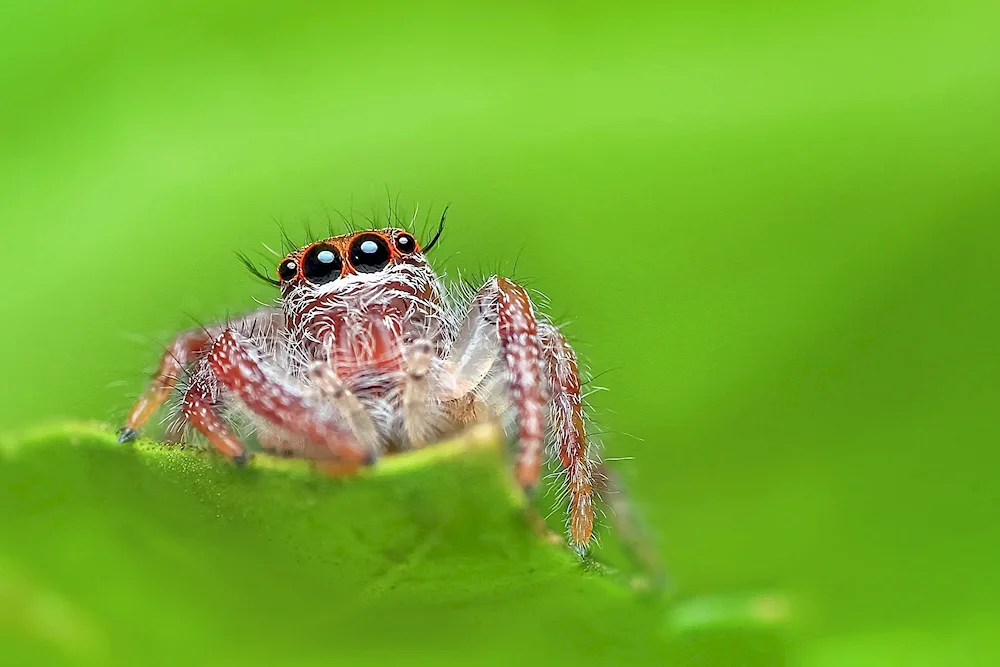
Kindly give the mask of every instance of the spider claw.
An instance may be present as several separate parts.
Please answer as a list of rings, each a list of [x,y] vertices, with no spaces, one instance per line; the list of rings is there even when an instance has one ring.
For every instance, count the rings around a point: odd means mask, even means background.
[[[243,451],[238,454],[232,457],[233,463],[242,468],[246,466],[250,458],[250,453]]]
[[[134,429],[126,427],[122,427],[118,432],[117,444],[126,444],[135,440],[138,436],[138,431]]]

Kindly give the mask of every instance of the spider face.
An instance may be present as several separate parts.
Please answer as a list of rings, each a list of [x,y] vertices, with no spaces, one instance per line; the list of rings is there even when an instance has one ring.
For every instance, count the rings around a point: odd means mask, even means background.
[[[375,274],[390,274],[401,265],[422,265],[426,263],[420,245],[410,233],[402,229],[389,228],[383,230],[358,232],[334,237],[308,245],[295,251],[282,260],[276,270],[282,287],[290,291],[298,287],[308,287],[315,288],[342,280],[349,281],[351,277]]]

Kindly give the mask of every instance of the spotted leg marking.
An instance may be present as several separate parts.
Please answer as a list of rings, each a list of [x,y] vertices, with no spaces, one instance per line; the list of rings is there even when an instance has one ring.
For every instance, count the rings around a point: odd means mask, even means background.
[[[530,299],[523,288],[503,277],[495,277],[486,286],[497,289],[497,330],[511,399],[516,411],[519,436],[519,450],[516,467],[516,477],[520,485],[528,492],[532,492],[540,480],[545,426],[545,399],[543,393],[540,363],[540,346],[537,323]]]
[[[182,412],[193,427],[205,436],[218,451],[230,458],[239,465],[245,464],[248,459],[248,455],[242,443],[230,430],[215,408],[217,396],[204,370],[196,374],[182,401]]]
[[[545,424],[545,409],[540,364],[540,346],[537,323],[530,300],[525,290],[508,279],[494,276],[481,287],[473,299],[468,314],[444,363],[442,395],[447,402],[459,403],[482,386],[498,357],[504,371],[504,378],[516,418],[519,446],[515,476],[521,487],[530,494],[540,481]]]
[[[569,502],[569,525],[571,540],[574,548],[581,553],[585,552],[592,536],[594,520],[593,490],[594,484],[594,464],[589,456],[581,393],[578,361],[575,352],[561,332],[553,325],[541,324],[540,331],[550,404],[550,415],[558,458],[561,465],[566,474],[566,486]]]
[[[239,460],[230,440],[233,436],[225,427],[209,399],[215,398],[209,390],[207,376],[215,379],[219,386],[233,392],[249,410],[269,422],[328,451],[335,458],[350,463],[369,464],[374,461],[375,451],[361,444],[342,424],[333,410],[324,409],[319,396],[285,377],[282,372],[264,362],[260,353],[246,338],[233,329],[227,329],[214,343],[202,362],[202,371],[192,384],[184,401],[184,412],[193,425],[221,451]]]

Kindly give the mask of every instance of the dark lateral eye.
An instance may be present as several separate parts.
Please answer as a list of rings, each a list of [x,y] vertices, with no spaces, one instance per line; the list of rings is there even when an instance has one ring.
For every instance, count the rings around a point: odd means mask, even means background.
[[[379,235],[367,234],[358,237],[352,244],[350,250],[350,262],[358,273],[371,273],[378,272],[386,266],[390,258],[390,251],[387,244]]]
[[[395,238],[395,244],[398,251],[404,254],[411,254],[416,248],[416,244],[414,238],[408,234],[403,233]]]
[[[298,265],[293,259],[286,259],[278,266],[278,274],[280,279],[284,282],[290,281],[297,275]]]
[[[330,282],[340,277],[342,266],[342,260],[335,247],[325,244],[318,244],[310,249],[302,261],[302,269],[304,277],[314,284],[322,284]]]

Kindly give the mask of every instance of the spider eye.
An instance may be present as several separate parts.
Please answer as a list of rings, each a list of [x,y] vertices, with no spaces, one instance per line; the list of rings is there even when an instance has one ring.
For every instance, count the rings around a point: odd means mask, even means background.
[[[352,243],[350,250],[350,262],[358,273],[372,273],[380,271],[388,264],[390,257],[390,251],[388,245],[380,236],[373,234],[367,234],[359,237]]]
[[[326,244],[317,244],[311,248],[302,260],[302,268],[304,277],[315,285],[323,284],[333,281],[340,277],[343,263],[337,251],[333,246]]]
[[[405,233],[403,233],[395,238],[395,244],[398,251],[404,254],[409,254],[415,251],[416,247],[416,243],[413,237]]]
[[[285,259],[278,268],[278,274],[280,279],[284,282],[290,281],[297,275],[298,265],[293,259]]]

